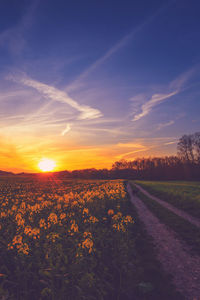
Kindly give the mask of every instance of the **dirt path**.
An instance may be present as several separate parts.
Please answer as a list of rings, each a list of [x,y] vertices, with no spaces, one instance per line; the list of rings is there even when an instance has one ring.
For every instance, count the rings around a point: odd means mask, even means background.
[[[177,215],[188,221],[192,224],[200,228],[200,220],[181,210],[168,203],[167,202],[160,199],[152,195],[144,189],[144,188],[137,184],[134,184],[141,192],[150,198],[154,200],[158,203],[162,205],[164,207],[173,212]]]
[[[127,189],[129,193],[131,202],[133,203],[137,210],[139,217],[144,224],[147,231],[152,237],[158,253],[158,258],[166,272],[172,275],[174,284],[178,290],[182,293],[185,298],[189,300],[194,300],[200,299],[200,257],[196,256],[191,256],[188,247],[179,240],[174,232],[170,230],[155,217],[144,204],[132,191],[131,185],[127,184]]]

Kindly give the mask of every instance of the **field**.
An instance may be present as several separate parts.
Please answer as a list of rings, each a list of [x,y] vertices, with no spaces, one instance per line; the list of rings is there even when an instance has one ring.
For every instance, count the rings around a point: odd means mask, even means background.
[[[200,182],[189,182],[181,181],[183,182],[175,181],[162,182],[156,181],[134,181],[139,184],[143,187],[153,195],[157,196],[164,200],[181,209],[184,210],[189,213],[195,217],[200,217]]]
[[[24,177],[0,177],[0,249],[1,253],[0,260],[0,299],[120,299],[157,299],[157,295],[163,299],[180,299],[169,279],[162,270],[160,263],[156,260],[153,246],[151,240],[138,219],[136,212],[128,200],[124,181],[120,180],[110,181],[81,181],[59,180],[43,177],[32,179]]]

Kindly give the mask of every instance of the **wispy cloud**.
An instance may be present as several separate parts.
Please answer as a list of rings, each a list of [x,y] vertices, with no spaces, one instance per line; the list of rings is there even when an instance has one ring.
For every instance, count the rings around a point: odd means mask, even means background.
[[[142,157],[140,156],[148,157],[152,155],[157,155],[159,156],[166,155],[164,151],[163,150],[163,146],[165,146],[172,145],[177,143],[177,138],[173,137],[153,137],[149,138],[144,138],[136,139],[136,142],[119,143],[115,146],[120,150],[118,151],[123,152],[115,156],[115,159],[134,159],[137,157]],[[128,149],[132,150],[127,152],[127,148]],[[141,154],[139,153],[142,152]],[[159,154],[154,154],[157,153]]]
[[[156,105],[173,96],[177,94],[178,92],[178,90],[167,94],[156,94],[151,97],[151,99],[144,104],[143,104],[141,108],[142,112],[134,116],[133,121],[136,121],[147,115],[151,112],[152,108],[156,106]]]
[[[65,129],[61,132],[62,137],[63,136],[71,130],[71,128],[70,124],[67,124]]]
[[[195,73],[199,67],[199,65],[196,65],[185,72],[181,74],[174,80],[170,83],[169,88],[172,89],[178,89],[178,90],[182,89],[182,88],[185,84]]]
[[[162,128],[170,126],[174,124],[174,122],[172,119],[171,121],[164,123],[162,123],[158,124],[157,130],[161,130]]]
[[[102,114],[99,110],[86,105],[81,105],[76,101],[70,97],[67,93],[60,90],[54,87],[40,82],[32,79],[28,77],[15,77],[10,75],[8,78],[9,79],[22,84],[26,86],[32,87],[45,96],[50,99],[54,102],[55,101],[67,104],[76,110],[80,112],[80,114],[78,117],[79,120],[92,119],[98,118],[102,116]]]
[[[80,81],[84,79],[86,77],[98,67],[101,65],[119,50],[124,47],[128,45],[130,41],[132,41],[137,34],[144,28],[148,25],[162,12],[171,4],[170,0],[168,3],[162,6],[153,14],[148,17],[145,21],[134,28],[120,40],[108,50],[107,51],[103,56],[98,59],[88,68],[76,78],[76,80],[69,86],[67,88],[68,91],[75,89],[76,89],[76,87],[80,85]]]
[[[145,148],[142,144],[138,143],[129,142],[127,143],[118,143],[117,146],[121,148],[134,148],[139,149],[137,148],[141,149],[139,148]]]
[[[121,154],[116,156],[116,159],[132,159],[134,154],[140,152],[146,151],[150,149],[148,148],[145,148],[141,149],[125,153]]]
[[[132,158],[134,154],[145,151],[149,149],[150,148],[146,146],[141,143],[135,142],[128,142],[126,143],[119,143],[115,146],[121,151],[119,152],[124,151],[124,153],[121,153],[115,156],[116,159],[127,159]],[[127,152],[127,149],[132,150]]]
[[[28,94],[27,90],[24,90],[21,89],[17,90],[13,90],[13,91],[11,90],[3,92],[0,92],[0,102],[5,101],[7,102],[12,100],[16,98],[28,97],[29,92]]]
[[[167,99],[180,93],[184,91],[185,90],[190,88],[190,86],[186,86],[186,84],[191,78],[199,68],[199,65],[196,65],[185,72],[181,74],[174,80],[170,82],[167,88],[167,92],[162,94],[156,94],[152,95],[150,99],[144,103],[141,107],[141,112],[134,115],[133,121],[136,121],[142,118],[150,113],[154,107],[161,103]],[[145,95],[144,94],[140,94],[131,98],[130,100],[134,102],[138,109],[139,102],[143,101],[145,97]],[[163,124],[164,126],[161,125],[161,128],[167,126],[172,125],[171,120],[170,123]]]
[[[169,142],[163,144],[165,145],[169,145],[176,144],[177,143],[177,139],[176,141],[173,141]]]

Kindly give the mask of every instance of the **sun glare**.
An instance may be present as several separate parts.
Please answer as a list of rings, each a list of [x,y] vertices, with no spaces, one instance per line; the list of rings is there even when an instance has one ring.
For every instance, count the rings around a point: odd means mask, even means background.
[[[48,172],[52,171],[55,167],[56,165],[55,161],[54,161],[50,159],[43,158],[38,164],[38,166],[42,172]]]

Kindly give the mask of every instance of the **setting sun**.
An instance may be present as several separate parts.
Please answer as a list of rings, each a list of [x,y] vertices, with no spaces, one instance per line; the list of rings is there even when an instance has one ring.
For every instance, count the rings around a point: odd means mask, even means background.
[[[38,167],[39,167],[41,171],[46,172],[52,171],[55,168],[56,164],[54,160],[44,158],[38,163]]]

